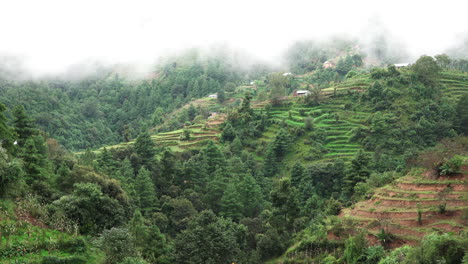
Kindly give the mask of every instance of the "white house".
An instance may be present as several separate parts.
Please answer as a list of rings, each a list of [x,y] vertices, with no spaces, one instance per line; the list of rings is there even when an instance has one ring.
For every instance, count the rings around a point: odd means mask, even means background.
[[[218,95],[219,94],[216,93],[208,95],[209,98],[216,99],[218,98]]]
[[[308,90],[298,90],[294,92],[293,96],[306,96],[311,94],[312,93]]]
[[[410,65],[409,63],[398,63],[393,65],[397,68],[406,67]]]
[[[284,75],[282,76],[289,76],[293,74],[291,72],[287,72],[282,74]]]

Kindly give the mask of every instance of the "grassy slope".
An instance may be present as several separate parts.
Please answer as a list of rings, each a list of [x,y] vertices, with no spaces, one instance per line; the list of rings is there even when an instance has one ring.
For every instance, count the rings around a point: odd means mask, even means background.
[[[50,229],[39,221],[29,215],[25,217],[20,215],[15,205],[12,201],[4,200],[0,200],[0,231],[2,234],[0,242],[0,257],[1,263],[41,263],[43,257],[50,256],[64,258],[75,256],[80,256],[86,259],[87,263],[102,263],[103,259],[103,255],[95,249],[89,249],[85,252],[74,252],[69,247],[64,245],[67,241],[71,241],[77,238],[81,238],[81,236],[76,236],[55,230]]]

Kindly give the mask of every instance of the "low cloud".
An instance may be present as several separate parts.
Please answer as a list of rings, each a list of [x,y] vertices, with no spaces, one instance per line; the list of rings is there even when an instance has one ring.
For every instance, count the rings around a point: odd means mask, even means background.
[[[226,45],[253,58],[278,64],[286,48],[296,41],[304,39],[326,39],[334,35],[344,35],[359,39],[370,54],[378,53],[377,43],[388,45],[380,51],[394,52],[404,58],[415,58],[422,54],[437,54],[455,46],[461,33],[466,32],[466,5],[463,1],[448,0],[443,3],[436,1],[417,2],[396,0],[384,3],[369,0],[361,1],[310,1],[302,0],[280,1],[219,1],[211,0],[189,1],[110,1],[61,1],[57,0],[31,1],[5,1],[1,4],[0,19],[0,30],[2,37],[0,44],[0,54],[21,57],[22,68],[35,76],[69,73],[70,66],[78,71],[77,64],[92,64],[97,61],[103,64],[112,65],[116,64],[137,65],[141,68],[151,65],[161,57],[195,47],[209,49],[214,45]],[[466,56],[466,41],[463,49],[458,48],[457,56]]]

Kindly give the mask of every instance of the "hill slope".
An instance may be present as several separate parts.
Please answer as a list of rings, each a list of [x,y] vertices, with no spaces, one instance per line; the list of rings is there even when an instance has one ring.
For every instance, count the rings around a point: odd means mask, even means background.
[[[391,184],[376,190],[374,195],[367,201],[358,202],[354,207],[343,210],[340,216],[356,221],[358,225],[365,228],[375,235],[383,228],[398,239],[400,243],[416,244],[424,236],[435,231],[460,233],[468,231],[467,221],[468,199],[467,193],[468,187],[468,165],[464,165],[462,169],[463,173],[450,177],[440,177],[436,179],[429,179],[429,173],[407,175]]]

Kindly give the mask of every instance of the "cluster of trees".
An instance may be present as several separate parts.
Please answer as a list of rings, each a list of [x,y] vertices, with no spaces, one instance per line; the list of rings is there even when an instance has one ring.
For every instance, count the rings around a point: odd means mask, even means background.
[[[211,93],[219,92],[222,96],[224,90],[234,85],[247,80],[249,71],[235,66],[226,57],[211,57],[204,60],[187,58],[182,56],[160,66],[156,69],[157,77],[145,80],[126,80],[110,70],[79,80],[55,79],[21,80],[0,79],[0,101],[11,109],[18,104],[28,103],[25,107],[28,113],[35,121],[39,128],[57,140],[69,150],[82,150],[125,141],[136,137],[140,132],[156,126],[161,130],[180,128],[184,122],[194,120],[185,116],[173,120],[162,127],[165,114],[169,113],[195,98],[204,97]],[[13,114],[7,111],[8,117]]]
[[[354,138],[363,144],[366,149],[374,151],[380,155],[381,168],[393,168],[404,166],[403,160],[413,155],[417,151],[434,145],[443,138],[451,137],[464,132],[460,124],[465,119],[466,105],[462,106],[466,100],[463,96],[456,104],[441,94],[441,86],[438,81],[440,68],[432,57],[423,56],[411,67],[411,71],[401,72],[391,65],[386,69],[376,69],[370,74],[375,81],[362,96],[363,102],[367,102],[368,106],[376,112],[370,117],[368,129],[362,128],[355,131]],[[404,159],[399,161],[393,160],[399,155]]]
[[[284,56],[288,67],[295,73],[302,74],[316,70],[321,69],[324,62],[332,58],[338,57],[343,53],[350,52],[357,43],[353,40],[334,38],[326,42],[319,42],[310,40],[304,41],[298,41],[289,47]]]

